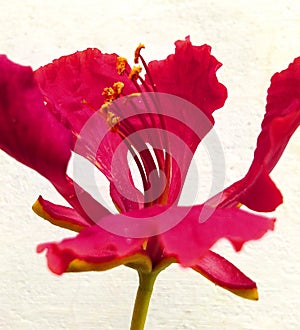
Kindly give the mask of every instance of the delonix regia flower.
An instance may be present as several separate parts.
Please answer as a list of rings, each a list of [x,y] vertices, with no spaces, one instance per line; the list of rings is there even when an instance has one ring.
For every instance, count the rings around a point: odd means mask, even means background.
[[[89,49],[66,56],[36,70],[13,63],[4,56],[0,56],[0,146],[2,150],[47,178],[71,206],[54,205],[40,196],[32,207],[36,213],[53,224],[78,232],[77,236],[60,241],[38,245],[38,253],[45,250],[50,270],[55,273],[106,270],[123,264],[138,271],[140,284],[133,313],[131,329],[143,329],[154,282],[158,273],[173,263],[192,268],[216,284],[244,298],[258,299],[256,284],[231,263],[210,249],[221,238],[227,238],[238,252],[246,241],[259,239],[269,230],[273,230],[275,220],[239,209],[242,204],[255,211],[262,212],[273,211],[282,201],[282,195],[269,176],[300,121],[300,58],[295,59],[288,68],[272,77],[267,99],[266,112],[250,169],[243,178],[213,197],[204,205],[178,206],[178,202],[192,157],[202,139],[211,129],[214,123],[213,112],[223,106],[227,96],[227,89],[217,80],[216,71],[222,65],[212,56],[210,46],[193,46],[188,36],[185,40],[176,42],[175,53],[163,60],[146,63],[141,54],[142,44],[136,49],[134,60],[135,64],[131,69],[126,59],[115,54],[103,54],[97,49]],[[119,214],[113,214],[65,173],[73,151],[89,161],[109,180],[111,198]],[[142,181],[142,190],[135,186],[128,160],[129,152],[134,160]],[[137,234],[145,219],[150,220],[146,226],[148,235]],[[204,206],[211,211],[207,219],[199,222]],[[168,104],[170,94],[177,102]],[[133,228],[129,226],[129,219],[135,219]],[[92,126],[87,125],[93,117]]]

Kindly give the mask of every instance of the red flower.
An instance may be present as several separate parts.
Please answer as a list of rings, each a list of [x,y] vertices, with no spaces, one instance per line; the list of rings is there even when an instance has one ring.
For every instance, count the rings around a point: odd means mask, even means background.
[[[221,238],[227,238],[238,252],[246,241],[258,239],[274,227],[274,220],[244,211],[237,207],[241,203],[256,211],[272,211],[282,202],[282,196],[268,175],[279,159],[290,137],[299,125],[300,119],[300,58],[296,59],[287,69],[273,76],[268,94],[266,113],[258,139],[253,161],[245,177],[224,190],[223,195],[214,196],[205,206],[179,207],[177,203],[192,156],[201,140],[214,123],[212,113],[223,105],[227,96],[226,88],[216,79],[216,71],[221,65],[210,53],[211,49],[207,45],[193,46],[187,37],[185,41],[177,41],[175,52],[164,60],[151,62],[147,65],[140,54],[143,44],[138,47],[134,60],[142,63],[146,72],[145,79],[140,76],[141,67],[130,68],[125,59],[113,54],[102,54],[98,49],[90,49],[60,58],[34,72],[29,68],[12,63],[4,56],[0,57],[0,82],[1,86],[0,103],[0,147],[17,160],[34,169],[47,178],[69,203],[71,208],[53,204],[40,197],[32,207],[37,214],[56,225],[80,232],[75,238],[66,239],[59,243],[47,243],[39,245],[38,253],[46,249],[49,268],[56,274],[72,271],[104,270],[123,264],[137,269],[140,274],[158,273],[173,262],[192,268],[220,286],[246,298],[257,299],[256,284],[228,261],[209,249]],[[120,214],[114,215],[67,176],[66,170],[72,151],[78,153],[94,164],[109,180],[111,197]],[[138,234],[140,227],[138,222],[135,234],[119,235],[104,229],[106,225],[113,223],[116,231],[129,229],[128,219],[148,219],[148,236]],[[144,193],[132,186],[133,181],[127,159],[128,150],[132,153],[142,178]],[[191,108],[183,111],[180,107],[166,105],[168,101],[157,92],[170,94],[189,102]],[[207,222],[199,223],[199,217],[207,204],[214,208]],[[96,130],[85,131],[86,123],[94,116]],[[126,100],[129,109],[126,115],[118,108]],[[177,144],[176,135],[188,148],[184,150]],[[155,139],[148,129],[159,129]],[[101,144],[95,149],[94,143],[101,137]],[[148,142],[156,143],[150,151]],[[201,116],[203,123],[195,120]],[[173,225],[169,228],[163,227],[169,223]],[[138,137],[130,139],[135,132]],[[164,132],[170,132],[174,139]],[[121,144],[124,148],[117,152]]]

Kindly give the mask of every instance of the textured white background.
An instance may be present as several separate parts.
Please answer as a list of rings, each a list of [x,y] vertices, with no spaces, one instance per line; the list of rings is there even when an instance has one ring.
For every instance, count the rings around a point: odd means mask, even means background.
[[[129,57],[139,41],[147,45],[144,55],[148,60],[165,58],[174,49],[173,42],[190,34],[193,44],[209,43],[213,48],[213,53],[224,65],[218,74],[219,78],[228,88],[229,97],[225,107],[216,116],[216,128],[223,144],[227,165],[227,183],[239,179],[246,171],[250,163],[264,109],[266,93],[271,75],[285,68],[300,52],[300,1],[235,1],[211,1],[207,0],[169,1],[66,1],[0,0],[0,53],[5,53],[16,62],[37,67],[65,54],[91,47],[97,47],[106,52],[115,52]],[[67,274],[61,277],[53,276],[46,267],[44,256],[35,254],[35,246],[41,242],[61,239],[73,234],[40,220],[31,210],[31,205],[40,193],[53,201],[61,201],[49,183],[31,170],[22,166],[1,151],[0,161],[0,329],[128,329],[137,280],[135,272],[124,267],[103,273]],[[299,323],[300,260],[299,237],[300,224],[299,199],[299,174],[300,148],[298,131],[272,175],[284,195],[285,203],[275,213],[278,219],[275,232],[258,242],[249,243],[241,253],[235,254],[227,242],[219,242],[218,249],[256,281],[259,287],[260,298],[258,302],[243,300],[216,287],[196,273],[173,266],[162,273],[157,281],[148,317],[146,329],[297,329]]]

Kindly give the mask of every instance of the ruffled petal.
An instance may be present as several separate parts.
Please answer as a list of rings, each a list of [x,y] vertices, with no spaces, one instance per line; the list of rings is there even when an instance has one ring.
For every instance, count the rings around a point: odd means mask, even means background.
[[[68,207],[63,206],[54,204],[48,201],[43,199],[41,195],[39,197],[32,207],[33,211],[38,215],[51,223],[60,227],[72,230],[78,232],[85,228],[90,226],[90,223],[88,222],[82,217],[73,209]]]
[[[269,176],[269,174],[278,162],[288,142],[292,135],[299,126],[300,122],[300,57],[294,60],[287,69],[277,73],[272,77],[267,99],[266,112],[261,126],[262,130],[257,140],[257,146],[254,153],[254,158],[250,168],[246,176],[241,180],[228,187],[222,194],[215,197],[208,202],[216,205],[219,198],[219,207],[228,207],[242,203],[253,210],[266,212],[274,210],[278,205],[282,203],[282,197],[280,192]]]
[[[0,96],[0,148],[20,162],[30,167],[38,172],[54,183],[58,182],[64,178],[67,166],[71,153],[70,149],[71,139],[71,133],[62,125],[56,119],[52,114],[48,112],[44,104],[42,95],[34,78],[33,73],[31,68],[18,65],[8,60],[6,56],[0,56],[0,83],[1,87]]]
[[[205,209],[201,205],[192,207],[188,213],[185,207],[174,208],[173,213],[170,213],[170,217],[182,217],[183,220],[176,226],[160,236],[160,240],[166,256],[174,256],[181,265],[191,267],[198,264],[208,251],[219,239],[224,238],[228,239],[232,244],[236,251],[240,250],[245,242],[259,239],[269,230],[273,230],[275,219],[271,219],[246,212],[236,208],[228,208],[211,210]],[[211,211],[210,217],[205,221],[201,218],[203,209],[205,213]],[[164,221],[172,220],[164,218]]]
[[[97,49],[90,48],[83,51],[79,51],[73,54],[66,56],[60,58],[47,65],[42,67],[35,71],[35,77],[45,98],[48,107],[62,123],[73,131],[79,134],[83,126],[89,118],[95,112],[90,107],[83,103],[84,99],[93,109],[98,110],[104,102],[104,98],[102,94],[104,87],[112,87],[114,83],[119,81],[125,84],[123,92],[126,95],[136,91],[135,87],[126,75],[122,76],[119,75],[116,68],[117,58],[117,54],[104,54]],[[126,70],[130,71],[129,65]]]
[[[170,118],[165,119],[165,126],[168,131],[172,132],[179,136],[190,149],[190,151],[181,148],[181,161],[171,159],[172,177],[169,190],[168,203],[172,203],[177,201],[184,183],[186,174],[192,158],[190,152],[193,154],[202,138],[212,127],[212,125],[207,129],[205,121],[198,117],[200,112],[213,124],[214,120],[212,116],[213,111],[223,106],[227,97],[227,91],[224,85],[219,82],[216,76],[216,71],[221,67],[221,63],[217,61],[215,57],[211,55],[211,49],[209,45],[195,46],[191,44],[189,36],[185,40],[176,40],[175,47],[175,54],[169,55],[165,60],[157,61],[153,61],[149,63],[149,73],[146,77],[146,82],[151,86],[151,80],[154,82],[156,91],[177,96],[191,103],[195,106],[193,113],[187,112],[183,109],[180,118],[174,117],[171,110],[169,114]],[[198,123],[198,127],[202,125],[206,133],[200,136],[196,134],[191,129],[193,122]]]
[[[74,238],[66,239],[59,243],[48,243],[40,244],[37,248],[37,252],[41,252],[47,249],[47,257],[49,269],[53,272],[60,275],[65,272],[71,271],[105,270],[123,264],[135,264],[140,263],[141,267],[150,268],[151,270],[151,265],[148,257],[143,255],[141,248],[144,239],[132,239],[118,236],[110,233],[96,225],[83,230]]]
[[[223,106],[227,96],[227,91],[224,85],[218,82],[216,75],[216,71],[221,67],[221,63],[216,60],[210,53],[212,48],[208,45],[198,46],[193,46],[188,36],[186,39],[176,41],[176,45],[175,54],[169,55],[165,60],[149,62],[149,70],[158,92],[172,94],[180,97],[194,104],[210,118],[213,111]],[[149,77],[146,76],[146,80],[150,85]]]
[[[230,262],[221,256],[214,252],[209,251],[199,262],[196,266],[192,267],[194,270],[198,272],[217,285],[235,294],[244,298],[254,300],[258,300],[258,294],[257,290],[256,283],[249,278]]]
[[[257,145],[254,157],[254,162],[263,163],[267,171],[270,173],[280,158],[290,138],[294,132],[299,127],[300,121],[300,57],[294,60],[287,69],[277,73],[272,77],[267,99],[266,112],[262,125],[262,130],[258,138]]]
[[[101,93],[105,87],[111,87],[114,83],[119,81],[124,83],[123,95],[135,92],[136,90],[131,80],[125,75],[120,76],[117,71],[116,66],[117,58],[117,54],[103,54],[97,49],[87,49],[87,50],[64,56],[41,68],[35,71],[35,77],[38,82],[44,98],[47,107],[62,124],[73,133],[73,137],[72,150],[88,159],[104,174],[113,185],[116,181],[120,186],[125,185],[129,180],[130,173],[127,161],[127,150],[121,153],[115,154],[116,149],[123,140],[117,133],[110,131],[105,118],[96,112],[104,102],[104,98]],[[123,197],[112,187],[113,193],[112,198],[119,209],[126,207],[123,211],[127,211],[134,207],[140,207],[136,204],[118,205]],[[119,171],[112,172],[112,159],[118,158]],[[138,191],[131,187],[132,199],[137,201],[140,197]],[[131,68],[127,65],[126,69],[129,73]],[[129,190],[125,187],[121,187],[123,191]]]

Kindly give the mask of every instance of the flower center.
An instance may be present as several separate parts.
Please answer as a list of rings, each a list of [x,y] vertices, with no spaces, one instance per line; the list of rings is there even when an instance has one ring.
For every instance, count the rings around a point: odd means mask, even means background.
[[[165,125],[163,116],[159,116],[159,99],[153,92],[157,91],[147,64],[141,54],[141,50],[146,47],[141,43],[136,49],[134,55],[134,65],[130,72],[127,65],[127,59],[123,57],[118,57],[116,63],[116,69],[119,75],[126,74],[135,86],[137,93],[130,94],[126,100],[134,110],[137,126],[129,119],[122,120],[122,113],[115,101],[122,96],[124,83],[120,82],[113,83],[113,86],[104,88],[102,94],[104,98],[104,104],[100,107],[100,112],[104,117],[112,132],[117,133],[123,139],[137,166],[142,179],[145,199],[144,206],[146,207],[155,204],[167,204],[171,170],[171,163],[169,154],[164,151],[166,151],[168,143],[166,135],[162,134],[162,138],[166,149],[164,150],[157,150],[153,147],[149,147],[149,143],[141,137],[132,141],[131,134],[137,133],[140,127],[144,129],[157,127],[157,122],[159,121],[161,129],[165,131]],[[148,113],[139,113],[139,110],[134,102],[134,97],[141,97]],[[155,187],[150,187],[154,184],[159,187],[164,186],[159,197],[153,197]],[[153,94],[149,101],[143,96],[143,92],[152,92]],[[147,82],[140,75],[144,68],[147,76]],[[161,171],[165,174],[164,179],[161,175]],[[137,65],[140,61],[143,66]]]

